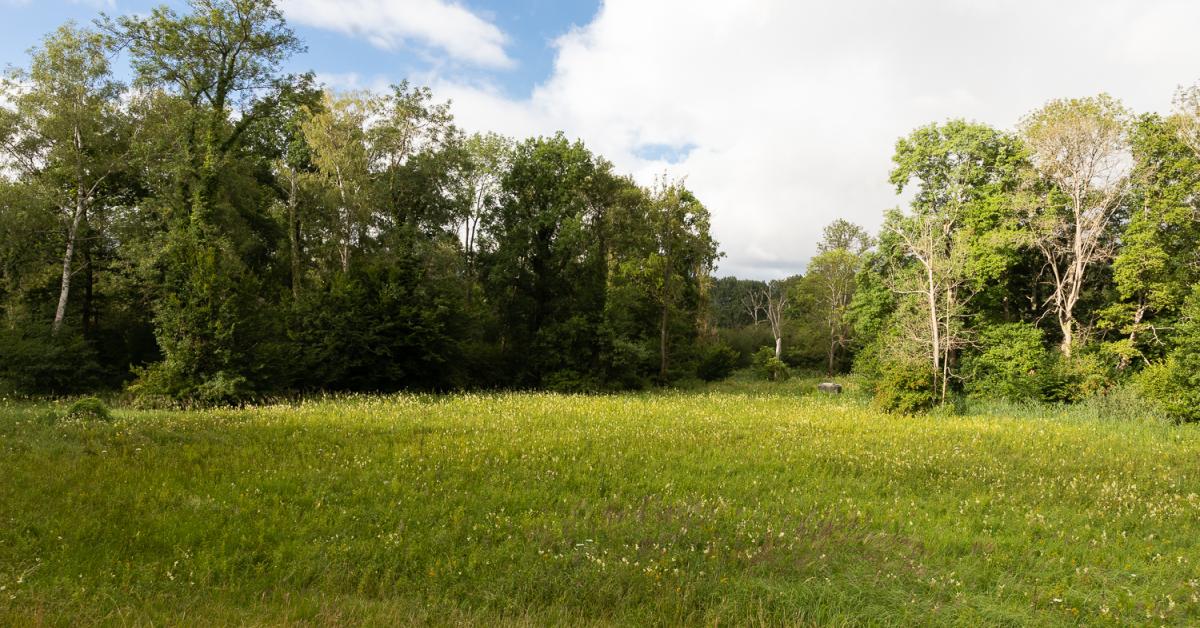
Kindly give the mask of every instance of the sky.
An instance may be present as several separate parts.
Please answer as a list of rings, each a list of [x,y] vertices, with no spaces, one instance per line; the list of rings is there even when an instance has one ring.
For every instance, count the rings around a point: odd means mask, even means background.
[[[894,141],[919,126],[959,117],[1007,129],[1050,99],[1110,93],[1136,111],[1169,112],[1176,88],[1200,81],[1200,2],[1185,0],[862,0],[857,2],[660,0],[280,0],[280,6],[309,51],[290,60],[288,70],[310,70],[335,89],[380,89],[404,79],[431,87],[439,100],[450,100],[458,124],[469,131],[495,130],[518,138],[562,131],[612,161],[618,170],[648,184],[659,174],[683,179],[711,211],[714,234],[724,252],[717,274],[766,279],[802,272],[826,224],[841,217],[877,230],[884,210],[905,202],[887,182]],[[0,64],[25,64],[25,51],[66,18],[86,23],[102,11],[114,14],[144,12],[160,2],[137,0],[0,0]]]

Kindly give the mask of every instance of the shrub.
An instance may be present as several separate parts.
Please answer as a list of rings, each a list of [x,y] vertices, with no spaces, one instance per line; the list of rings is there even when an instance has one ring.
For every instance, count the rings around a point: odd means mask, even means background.
[[[220,371],[195,383],[172,369],[169,360],[141,368],[134,369],[136,378],[127,388],[139,405],[153,407],[177,401],[204,406],[233,405],[247,401],[253,396],[254,392],[246,378],[239,374]]]
[[[753,363],[756,371],[764,378],[771,381],[783,381],[789,379],[791,374],[787,365],[781,360],[775,356],[774,350],[770,347],[762,347],[753,355]]]
[[[718,333],[720,341],[730,346],[738,355],[738,367],[748,367],[754,365],[754,356],[761,348],[774,345],[774,338],[768,325],[762,325],[756,326],[750,325],[739,328],[729,329],[721,329]]]
[[[593,392],[601,388],[592,376],[569,369],[563,369],[549,374],[544,377],[542,384],[548,391],[563,393],[582,393]]]
[[[196,388],[196,399],[203,404],[212,405],[228,405],[240,403],[250,398],[253,392],[246,377],[236,374],[231,374],[219,370],[214,376],[200,383]]]
[[[66,394],[83,392],[96,387],[99,369],[94,351],[81,336],[68,330],[64,330],[56,336],[45,333],[0,332],[0,389],[19,395]]]
[[[937,394],[927,366],[908,362],[884,362],[879,365],[879,374],[875,381],[875,404],[885,411],[906,414],[913,414],[929,410],[937,402]]]
[[[1105,392],[1113,386],[1114,380],[1110,369],[1095,352],[1080,351],[1069,357],[1061,355],[1047,362],[1047,366],[1039,380],[1039,387],[1042,398],[1047,401],[1061,403],[1072,403]]]
[[[1043,331],[1025,322],[986,326],[979,331],[979,351],[964,356],[962,372],[965,379],[965,390],[972,398],[988,398],[1015,401],[1035,399],[1040,395],[1039,381],[1047,367],[1049,356],[1044,346]]]
[[[1200,420],[1200,288],[1196,288],[1185,307],[1183,320],[1178,327],[1175,337],[1175,344],[1164,363],[1146,367],[1134,382],[1140,392],[1150,400],[1158,404],[1175,420],[1190,421]]]
[[[737,352],[726,343],[718,341],[703,348],[697,368],[697,376],[708,382],[722,380],[730,376],[738,364],[739,356]]]
[[[70,405],[66,413],[65,418],[81,420],[96,420],[108,422],[112,419],[111,412],[105,403],[99,399],[94,397],[86,397],[77,400]]]

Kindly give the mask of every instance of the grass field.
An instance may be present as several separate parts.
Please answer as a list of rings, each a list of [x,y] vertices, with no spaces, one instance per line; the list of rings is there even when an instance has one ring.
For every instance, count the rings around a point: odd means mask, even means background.
[[[1200,428],[1061,415],[1044,410],[1002,415],[903,417],[878,414],[852,394],[837,398],[807,395],[811,380],[774,386],[729,384],[702,391],[612,396],[517,394],[338,399],[234,410],[179,412],[116,410],[114,422],[50,421],[51,405],[0,404],[0,625],[352,623],[791,624],[1107,625],[1200,623]]]

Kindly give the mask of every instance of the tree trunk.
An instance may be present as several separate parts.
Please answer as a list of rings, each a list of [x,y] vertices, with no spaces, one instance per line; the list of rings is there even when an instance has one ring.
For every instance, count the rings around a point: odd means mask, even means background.
[[[351,245],[353,228],[351,222],[350,209],[347,204],[347,196],[345,190],[345,183],[342,176],[340,165],[335,170],[341,207],[343,235],[339,253],[342,273],[347,275],[349,267],[350,249]]]
[[[781,359],[782,345],[782,340],[781,336],[776,336],[775,341],[775,356],[777,359]]]
[[[1065,357],[1070,358],[1073,341],[1073,319],[1069,318],[1059,322],[1062,331],[1063,337],[1060,347],[1061,351]]]
[[[661,313],[660,330],[660,379],[665,382],[667,378],[668,366],[668,304],[664,302]]]
[[[82,332],[85,339],[90,339],[95,325],[95,316],[93,302],[94,280],[93,264],[90,245],[85,241],[82,249],[85,277],[83,298],[81,306]]]
[[[299,297],[301,268],[300,259],[300,227],[297,209],[297,199],[298,189],[295,172],[290,175],[290,190],[288,202],[289,237],[290,252],[291,288],[294,300]]]
[[[934,378],[935,388],[941,369],[940,357],[941,351],[941,343],[937,302],[937,296],[932,269],[929,268],[927,274],[928,283],[927,290],[927,296],[929,308],[931,331],[931,342],[932,370]]]
[[[71,222],[68,228],[66,248],[63,258],[60,293],[54,319],[52,325],[52,334],[57,335],[61,329],[65,316],[71,284],[73,259],[78,231],[86,206],[82,187],[77,192],[76,202]]]

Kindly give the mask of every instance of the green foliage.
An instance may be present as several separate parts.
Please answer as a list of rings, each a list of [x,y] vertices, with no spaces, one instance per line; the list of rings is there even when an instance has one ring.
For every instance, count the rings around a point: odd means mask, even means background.
[[[48,323],[41,331],[0,331],[0,391],[10,394],[29,395],[72,394],[96,389],[100,383],[100,369],[94,349],[77,333],[65,329],[57,335],[50,335]]]
[[[720,277],[713,280],[708,292],[710,323],[717,328],[723,330],[755,325],[756,321],[761,322],[765,321],[765,315],[760,304],[756,302],[754,295],[766,287],[764,282],[733,277]]]
[[[770,347],[762,347],[753,355],[752,363],[759,376],[766,380],[779,382],[788,380],[791,375],[788,365],[775,355],[774,349]]]
[[[1012,401],[1031,400],[1039,398],[1041,391],[1040,384],[1049,365],[1049,355],[1044,342],[1044,335],[1041,329],[1025,323],[1009,323],[983,327],[978,334],[976,350],[969,353],[964,357],[962,369],[965,390],[971,397],[1002,399]]]
[[[773,347],[774,341],[769,326],[763,324],[719,329],[718,334],[719,340],[733,349],[738,354],[737,367],[742,368],[752,366],[755,354],[763,348]]]
[[[1119,300],[1102,308],[1101,328],[1121,335],[1110,343],[1110,350],[1119,356],[1124,367],[1141,360],[1161,360],[1167,347],[1159,338],[1158,329],[1174,327],[1193,285],[1200,279],[1196,265],[1177,261],[1192,255],[1200,238],[1200,223],[1196,219],[1195,199],[1200,192],[1200,157],[1181,140],[1180,119],[1165,120],[1154,113],[1139,118],[1131,133],[1131,143],[1135,161],[1130,217],[1121,236],[1121,247],[1112,263],[1113,283]]]
[[[413,266],[397,261],[393,268],[371,268],[354,272],[352,277],[337,280],[326,289],[309,291],[293,305],[289,334],[295,357],[289,374],[295,388],[319,390],[392,391],[407,387],[421,389],[444,389],[454,386],[461,351],[451,335],[459,323],[448,308],[450,297]]]
[[[1039,383],[1042,398],[1047,401],[1061,403],[1071,403],[1104,394],[1114,386],[1115,378],[1111,366],[1107,364],[1098,350],[1074,352],[1071,356],[1055,354],[1044,371]]]
[[[734,348],[723,342],[717,341],[704,346],[701,351],[700,361],[697,366],[696,373],[702,380],[710,382],[722,380],[730,376],[738,366],[739,354]]]
[[[925,364],[900,361],[888,361],[879,365],[879,373],[874,382],[874,404],[883,411],[903,414],[914,414],[930,410],[938,400],[938,392]]]
[[[1194,288],[1183,309],[1181,320],[1174,338],[1175,343],[1164,362],[1155,364],[1145,369],[1138,377],[1137,384],[1147,397],[1165,409],[1169,415],[1178,420],[1191,421],[1200,420],[1200,288]]]
[[[108,422],[112,420],[111,410],[103,401],[95,397],[84,397],[73,402],[68,408],[65,414],[65,418],[77,420],[92,420]]]
[[[226,392],[250,393],[267,385],[264,372],[278,365],[270,363],[269,340],[273,334],[273,323],[261,300],[256,279],[223,241],[211,242],[189,231],[175,240],[169,254],[173,271],[168,276],[168,290],[156,307],[156,337],[164,355],[162,361],[142,371],[137,382],[130,389],[137,394],[161,395],[200,402],[211,402],[226,398]]]

